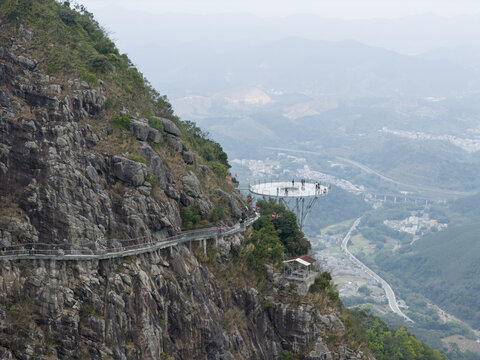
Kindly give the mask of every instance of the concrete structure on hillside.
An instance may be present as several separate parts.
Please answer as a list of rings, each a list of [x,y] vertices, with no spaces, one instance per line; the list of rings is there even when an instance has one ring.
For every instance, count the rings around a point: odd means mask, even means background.
[[[315,279],[319,274],[318,272],[312,271],[311,267],[316,260],[308,255],[302,255],[283,261],[284,269],[284,278],[290,282],[296,284],[299,295],[304,296],[308,291],[311,285],[314,283]]]

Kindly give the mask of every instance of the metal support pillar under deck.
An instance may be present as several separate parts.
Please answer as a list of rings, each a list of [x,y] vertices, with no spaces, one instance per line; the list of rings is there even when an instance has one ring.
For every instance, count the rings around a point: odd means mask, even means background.
[[[301,197],[295,199],[295,205],[293,206],[287,201],[283,198],[279,198],[279,203],[283,204],[286,208],[292,211],[296,214],[297,219],[297,223],[301,231],[303,231],[303,227],[306,218],[309,213],[319,197],[311,197],[305,206],[305,198]]]

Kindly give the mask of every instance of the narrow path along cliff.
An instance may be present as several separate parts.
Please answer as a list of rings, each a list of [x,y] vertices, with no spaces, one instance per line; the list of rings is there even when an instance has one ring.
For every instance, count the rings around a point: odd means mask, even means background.
[[[396,298],[392,288],[386,281],[364,264],[362,262],[349,252],[347,246],[351,236],[351,234],[356,228],[360,222],[361,218],[356,219],[343,239],[342,242],[341,248],[344,253],[354,264],[358,265],[361,269],[375,280],[380,283],[385,291],[388,301],[390,307],[393,312],[399,315],[408,321],[413,323],[414,321],[401,311],[396,300]]]
[[[190,231],[151,243],[147,243],[127,246],[118,248],[90,250],[91,249],[67,250],[30,250],[26,249],[10,250],[0,252],[0,260],[6,260],[29,259],[33,260],[38,259],[73,260],[98,260],[137,255],[171,247],[188,242],[205,240],[222,236],[228,236],[245,231],[246,227],[250,225],[258,219],[258,214],[248,219],[245,223],[236,225],[225,229],[219,233],[217,228],[212,228]]]

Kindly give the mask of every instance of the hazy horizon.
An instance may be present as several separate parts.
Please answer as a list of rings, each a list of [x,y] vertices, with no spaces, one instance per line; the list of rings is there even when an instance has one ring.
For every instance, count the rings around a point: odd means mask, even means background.
[[[91,11],[96,11],[108,8],[121,8],[133,10],[143,10],[149,13],[163,14],[170,13],[203,14],[244,13],[265,17],[280,17],[292,15],[316,14],[326,18],[347,20],[358,19],[398,18],[416,15],[433,14],[445,17],[449,17],[461,15],[470,15],[474,13],[480,13],[480,3],[474,1],[464,0],[452,2],[447,0],[439,1],[405,1],[391,0],[387,1],[371,0],[356,1],[352,0],[340,0],[335,2],[323,1],[298,0],[293,7],[291,2],[284,0],[278,1],[268,0],[256,1],[252,0],[234,1],[209,0],[200,2],[189,0],[167,0],[160,3],[150,0],[139,0],[134,3],[126,0],[83,0],[79,2],[83,4]]]
[[[420,3],[389,1],[390,7],[374,1],[352,2],[348,0],[333,4],[301,2],[287,9],[284,2],[268,7],[269,1],[260,1],[256,7],[251,1],[239,4],[230,2],[228,7],[215,1],[203,2],[201,9],[194,2],[186,1],[157,3],[144,0],[139,2],[115,1],[105,0],[101,1],[85,0],[81,2],[107,30],[121,51],[130,55],[133,61],[140,65],[149,49],[170,45],[209,43],[222,45],[275,41],[291,37],[299,37],[311,40],[333,41],[354,40],[366,45],[385,49],[407,55],[417,55],[446,48],[477,50],[479,46],[472,34],[480,32],[480,4],[464,1],[454,6],[445,1],[435,5],[429,1]],[[142,49],[142,58],[136,54]]]

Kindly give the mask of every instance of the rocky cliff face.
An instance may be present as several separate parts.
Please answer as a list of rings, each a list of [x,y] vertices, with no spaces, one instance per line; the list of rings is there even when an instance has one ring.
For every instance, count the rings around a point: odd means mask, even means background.
[[[165,130],[164,134],[152,128],[142,119],[131,120],[131,133],[137,140],[135,145],[146,164],[127,158],[125,154],[116,155],[97,150],[109,141],[110,128],[102,129],[98,123],[105,122],[104,113],[107,90],[103,84],[93,89],[86,83],[70,78],[66,84],[59,84],[59,80],[37,71],[36,60],[23,57],[23,46],[13,45],[9,48],[0,47],[0,115],[0,195],[13,215],[7,219],[17,224],[0,228],[0,246],[8,246],[15,243],[51,243],[81,246],[101,238],[108,239],[145,237],[146,241],[179,229],[181,225],[179,214],[180,206],[196,205],[205,218],[213,208],[211,201],[205,197],[194,169],[187,169],[185,165],[194,163],[194,156],[181,139],[181,132],[171,120],[162,119]],[[166,147],[179,154],[182,163],[175,176],[166,161],[153,149],[155,145]],[[152,196],[152,183],[155,183],[156,197]]]
[[[164,359],[168,355],[176,359],[276,359],[285,348],[295,353],[307,353],[309,359],[359,359],[363,356],[338,343],[331,352],[325,342],[329,335],[344,333],[344,326],[335,313],[321,314],[310,304],[294,306],[284,303],[273,303],[267,310],[263,305],[266,300],[255,288],[220,288],[212,273],[198,262],[189,250],[183,246],[168,253],[154,253],[133,258],[86,262],[24,261],[3,264],[0,272],[1,296],[0,358],[40,359],[54,358],[71,359]],[[229,239],[235,242],[241,239]]]
[[[153,128],[140,116],[130,116],[129,133],[120,133],[111,125],[106,101],[113,96],[110,85],[101,81],[95,87],[74,78],[54,77],[41,70],[40,61],[31,57],[28,44],[37,35],[20,24],[9,46],[0,46],[0,249],[12,249],[22,245],[49,248],[98,248],[121,245],[124,241],[149,242],[179,231],[181,226],[180,208],[191,207],[198,209],[202,219],[207,220],[216,204],[224,204],[229,218],[223,219],[226,224],[236,221],[245,205],[241,197],[219,179],[188,147],[181,131],[173,120],[160,118],[163,132]],[[273,298],[258,289],[218,279],[215,271],[231,260],[230,247],[242,247],[242,238],[237,236],[224,239],[208,258],[183,246],[139,256],[97,261],[0,260],[0,359],[275,359],[285,350],[305,355],[310,359],[360,359],[368,356],[350,349],[341,341],[327,343],[327,339],[344,336],[345,329],[334,309],[322,311],[317,307],[297,299],[295,305]]]

